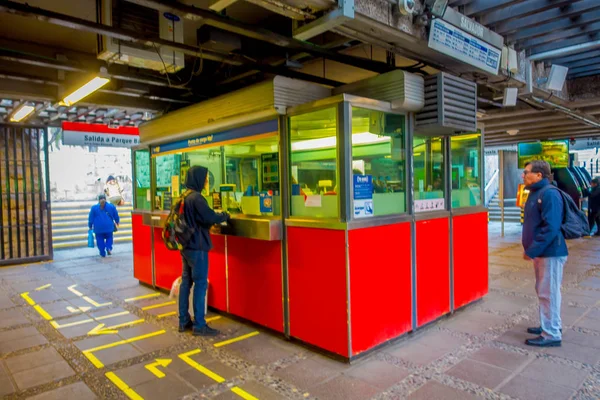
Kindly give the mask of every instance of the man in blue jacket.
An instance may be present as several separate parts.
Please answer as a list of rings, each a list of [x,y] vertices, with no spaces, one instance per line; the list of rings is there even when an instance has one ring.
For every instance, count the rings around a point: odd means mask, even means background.
[[[91,207],[89,215],[88,224],[89,230],[93,229],[96,237],[97,246],[101,257],[106,257],[106,254],[111,255],[112,253],[113,239],[113,232],[120,222],[119,216],[116,207],[106,201],[106,196],[102,194],[98,196],[99,203]]]
[[[591,180],[591,187],[589,191],[588,204],[588,217],[590,232],[591,233],[595,225],[598,227],[594,236],[600,236],[600,178],[597,177]]]
[[[199,166],[193,166],[188,171],[185,185],[187,190],[184,194],[184,217],[186,222],[193,230],[193,235],[181,251],[183,265],[182,270],[182,280],[179,293],[179,332],[184,332],[191,329],[194,336],[217,336],[219,331],[208,326],[205,320],[205,299],[208,282],[208,253],[212,248],[212,244],[209,231],[212,226],[229,220],[229,215],[225,213],[215,213],[201,193],[204,188],[208,189],[209,181],[207,168]],[[189,311],[189,300],[192,283],[193,285],[193,308],[195,320],[193,323]]]
[[[527,164],[523,173],[523,181],[530,192],[525,207],[522,240],[525,260],[533,260],[536,280],[536,291],[539,299],[540,327],[528,328],[528,333],[540,335],[536,338],[526,340],[526,344],[533,346],[548,347],[561,346],[562,337],[561,306],[561,286],[563,274],[563,268],[568,256],[567,245],[561,230],[564,212],[564,206],[561,194],[553,187],[548,187],[551,170],[550,166],[547,162],[536,160]]]

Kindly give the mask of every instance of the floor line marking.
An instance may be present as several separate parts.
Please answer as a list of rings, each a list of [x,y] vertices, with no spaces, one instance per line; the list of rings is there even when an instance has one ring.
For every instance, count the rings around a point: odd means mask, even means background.
[[[25,293],[21,293],[21,297],[30,305],[33,306],[36,304],[34,300],[29,296],[29,292],[23,292]]]
[[[133,302],[139,300],[151,298],[160,296],[162,294],[158,293],[151,293],[153,294],[149,294],[135,297],[125,299],[124,301],[127,302]]]
[[[53,285],[51,284],[48,284],[41,286],[35,289],[36,291],[40,291],[50,287]]]
[[[88,296],[84,296],[81,298],[87,302],[95,306],[96,307],[102,307],[107,306],[112,304],[112,302],[102,303],[103,304],[98,303],[89,297]]]
[[[178,312],[176,311],[172,311],[167,313],[157,315],[157,318],[163,318],[175,315],[177,315]]]
[[[142,323],[146,320],[142,319],[132,321],[123,323],[116,325],[103,328],[108,330],[111,329],[116,329],[129,326],[135,325],[141,323]]]
[[[128,311],[122,311],[124,312],[120,312],[103,316],[99,317],[95,317],[95,320],[99,321],[102,320],[111,318],[130,314],[130,312]]]
[[[221,319],[223,317],[219,316],[213,316],[215,317],[210,317],[205,319],[205,320],[207,323],[210,322]]]
[[[250,394],[244,390],[236,386],[236,387],[231,388],[231,391],[246,400],[260,400],[254,396]]]
[[[104,364],[92,353],[94,352],[114,347],[121,345],[130,343],[156,336],[166,333],[166,330],[161,330],[155,332],[135,337],[128,339],[115,342],[82,351],[82,352],[91,363],[99,369],[104,367]]]
[[[140,308],[145,311],[146,310],[154,309],[163,307],[176,304],[178,302],[174,301],[168,301],[170,302],[161,303]]]
[[[75,289],[74,288],[78,285],[76,284],[69,286],[68,289],[70,291],[76,295],[82,298],[83,294]]]
[[[52,321],[50,322],[52,326],[56,329],[68,328],[69,327],[76,326],[92,322],[95,320],[91,319],[86,319],[84,320],[78,321],[61,325],[56,322],[57,321]]]
[[[218,348],[221,347],[237,342],[250,338],[259,334],[259,332],[258,331],[254,331],[254,332],[234,338],[220,342],[214,344],[214,347]]]
[[[49,321],[51,321],[53,318],[50,314],[45,311],[40,305],[34,305],[33,308],[45,319]]]
[[[221,383],[225,381],[225,379],[219,375],[206,368],[190,358],[193,355],[198,354],[202,351],[200,349],[196,349],[189,352],[178,355],[181,360],[185,362],[193,368],[210,378],[217,382],[217,383]]]
[[[109,372],[104,375],[128,397],[132,400],[143,400],[143,397],[142,397],[132,389],[122,380],[113,372]]]

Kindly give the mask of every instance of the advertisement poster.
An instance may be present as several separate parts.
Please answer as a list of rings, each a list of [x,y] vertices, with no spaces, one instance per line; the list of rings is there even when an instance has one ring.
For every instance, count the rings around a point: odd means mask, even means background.
[[[354,206],[354,214],[355,218],[360,218],[371,217],[374,215],[373,198],[373,184],[371,175],[354,175],[353,180],[354,196],[353,200]]]
[[[516,206],[519,207],[524,207],[528,197],[529,191],[530,190],[525,189],[525,185],[523,184],[519,184],[518,186],[517,193]]]
[[[272,213],[273,211],[273,199],[272,195],[263,192],[259,194],[260,200],[260,212],[263,213]]]
[[[518,168],[523,169],[526,163],[535,160],[543,160],[548,162],[552,168],[564,168],[569,166],[569,145],[567,140],[558,140],[556,141],[547,141],[527,143],[518,143]]]

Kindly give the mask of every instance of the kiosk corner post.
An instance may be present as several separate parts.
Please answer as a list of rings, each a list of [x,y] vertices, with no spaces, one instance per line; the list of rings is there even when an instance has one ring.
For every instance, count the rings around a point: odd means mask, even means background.
[[[451,136],[446,136],[444,139],[444,158],[448,161],[444,161],[447,166],[444,171],[445,191],[445,202],[447,211],[450,213],[448,227],[449,269],[449,306],[450,313],[454,313],[454,268],[453,245],[453,219],[454,221],[452,210],[452,161]]]
[[[499,174],[499,200],[501,216],[501,237],[505,237],[504,210],[504,154],[504,150],[498,150]]]
[[[288,189],[290,187],[289,176],[289,163],[290,157],[289,130],[288,117],[285,115],[279,117],[280,147],[279,165],[280,175],[280,185],[282,218],[285,222],[290,216],[290,197]],[[282,277],[284,324],[284,335],[289,338],[290,336],[290,325],[289,318],[290,314],[289,305],[289,275],[287,259],[288,258],[287,235],[287,229],[284,222],[281,230],[282,248],[281,252],[282,258]]]
[[[414,331],[417,329],[417,295],[416,242],[416,221],[414,209],[414,164],[413,141],[415,122],[415,113],[409,113],[407,119],[406,148],[411,150],[407,152],[406,168],[407,176],[407,211],[411,216],[411,277],[412,295],[411,330]]]

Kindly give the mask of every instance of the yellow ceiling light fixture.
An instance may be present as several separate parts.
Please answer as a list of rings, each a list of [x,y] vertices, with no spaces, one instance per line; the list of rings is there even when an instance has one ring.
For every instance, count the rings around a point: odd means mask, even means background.
[[[20,122],[29,116],[35,109],[35,107],[31,105],[25,104],[21,104],[16,110],[13,114],[10,119],[10,122]]]
[[[323,149],[335,147],[337,143],[337,139],[334,135],[329,137],[296,142],[291,145],[292,150],[296,151]],[[380,136],[367,132],[354,134],[352,136],[352,145],[366,145],[390,142],[392,137],[384,136]]]
[[[100,73],[89,81],[74,91],[63,99],[60,104],[66,106],[71,106],[106,85],[110,80],[106,72],[106,69],[102,68]]]

